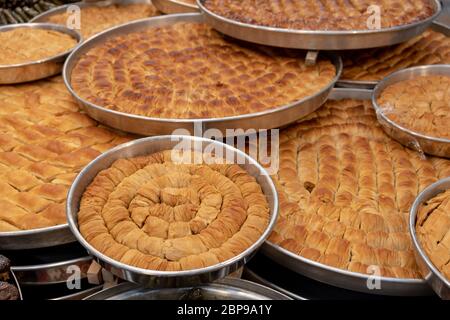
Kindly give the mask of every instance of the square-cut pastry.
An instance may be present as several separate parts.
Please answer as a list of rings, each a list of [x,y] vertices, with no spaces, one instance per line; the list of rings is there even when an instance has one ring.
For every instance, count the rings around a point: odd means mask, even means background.
[[[66,194],[77,173],[87,164],[104,151],[119,144],[131,140],[130,136],[111,130],[100,125],[81,112],[77,104],[66,89],[60,76],[48,80],[13,86],[0,86],[0,232],[27,230],[51,226],[66,223],[65,206]]]
[[[421,246],[424,248],[426,254],[437,269],[443,274],[446,279],[450,281],[450,189],[437,195],[420,206],[417,217],[416,226],[416,233]]]
[[[439,179],[450,175],[450,160],[431,157],[425,159],[386,136],[379,125],[370,101],[342,100],[328,102],[320,109],[305,120],[282,131],[280,135],[280,170],[274,177],[280,199],[280,216],[269,241],[308,259],[330,266],[359,273],[372,274],[376,270],[381,276],[403,278],[421,278],[415,260],[407,223],[410,207],[420,191]]]
[[[238,165],[215,163],[191,164],[181,163],[172,157],[172,149],[145,156],[117,160],[108,168],[100,172],[82,194],[78,216],[79,229],[84,238],[99,251],[109,257],[126,264],[146,269],[166,271],[177,271],[203,268],[223,262],[242,253],[260,238],[269,224],[270,214],[268,203],[261,187],[253,177]]]
[[[430,137],[450,139],[450,76],[436,75],[429,75],[427,76],[421,76],[395,83],[389,86],[382,91],[377,101],[381,111],[387,117],[402,127]]]
[[[223,17],[245,23],[257,25],[287,29],[310,30],[366,30],[370,28],[368,22],[373,14],[372,8],[376,6],[380,9],[381,21],[381,28],[387,28],[410,24],[427,18],[434,14],[433,2],[429,0],[355,0],[347,1],[325,0],[318,1],[266,0],[205,0],[204,4],[207,9]]]
[[[82,55],[72,70],[71,83],[74,90],[80,97],[99,106],[124,113],[161,118],[183,119],[216,118],[260,112],[284,106],[317,93],[331,83],[336,75],[336,69],[328,59],[320,59],[315,66],[307,66],[304,61],[305,53],[300,51],[293,51],[248,45],[225,38],[208,26],[200,23],[181,22],[172,25],[157,27],[153,27],[113,37],[92,48]]]

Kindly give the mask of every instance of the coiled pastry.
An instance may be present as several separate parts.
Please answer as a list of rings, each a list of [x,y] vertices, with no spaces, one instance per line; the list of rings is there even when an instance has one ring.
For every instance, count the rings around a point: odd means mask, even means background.
[[[170,149],[147,156],[117,160],[108,168],[99,173],[83,194],[78,215],[78,222],[81,234],[95,248],[109,257],[126,264],[151,270],[174,271],[196,269],[214,265],[234,257],[245,250],[258,240],[268,226],[269,210],[265,196],[256,180],[238,165],[218,164],[188,164],[178,163]]]

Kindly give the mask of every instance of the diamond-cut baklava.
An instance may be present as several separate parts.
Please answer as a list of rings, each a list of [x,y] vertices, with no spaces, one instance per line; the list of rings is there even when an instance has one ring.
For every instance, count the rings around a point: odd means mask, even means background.
[[[108,168],[99,173],[83,194],[78,215],[78,223],[82,236],[96,249],[111,258],[126,264],[146,269],[166,271],[177,271],[203,268],[220,263],[236,256],[247,249],[261,237],[269,223],[270,214],[266,198],[256,180],[238,165],[217,163],[208,161],[203,164],[187,164],[176,161],[183,155],[171,150],[166,150],[151,155],[117,160]]]
[[[307,66],[304,61],[305,53],[257,46],[245,45],[223,37],[205,24],[183,22],[161,27],[150,27],[146,29],[111,38],[82,55],[72,71],[71,82],[74,91],[82,98],[99,106],[125,113],[161,118],[174,118],[181,119],[226,117],[265,111],[286,105],[315,94],[331,84],[336,74],[336,69],[329,60],[321,59],[313,66]]]

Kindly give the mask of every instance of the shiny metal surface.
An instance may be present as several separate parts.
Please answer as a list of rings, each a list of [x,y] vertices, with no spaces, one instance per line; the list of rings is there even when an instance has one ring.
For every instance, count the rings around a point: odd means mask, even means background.
[[[450,189],[450,176],[433,184],[428,187],[419,194],[412,206],[410,212],[409,227],[411,236],[413,240],[414,253],[422,275],[426,275],[425,278],[427,282],[442,299],[450,300],[450,281],[444,277],[444,276],[433,264],[422,247],[416,233],[416,218],[420,205],[440,193]]]
[[[344,79],[340,78],[336,84],[337,87],[348,88],[374,89],[375,87],[379,82],[380,81],[370,81],[348,80]],[[450,37],[450,25],[448,26],[445,25],[436,21],[431,25],[431,27],[434,31],[439,32],[447,36],[448,37]]]
[[[13,84],[27,82],[46,78],[61,73],[65,60],[76,46],[67,51],[54,56],[39,60],[16,64],[4,65],[0,65],[0,84]],[[2,26],[0,28],[0,32],[4,32],[19,28],[39,29],[43,29],[55,31],[69,35],[76,40],[78,44],[82,42],[82,36],[78,32],[57,24],[41,23],[25,23],[21,24],[13,24]]]
[[[23,300],[23,297],[20,285],[15,274],[13,270],[10,270],[9,275],[10,273],[10,279],[9,283],[14,285],[17,289],[18,290],[19,298],[18,300]]]
[[[377,100],[385,88],[391,85],[404,80],[413,79],[420,76],[433,75],[443,75],[450,76],[450,65],[432,65],[428,66],[423,66],[406,69],[396,72],[387,77],[378,84],[375,88],[372,97],[372,103],[376,111],[378,119],[384,131],[391,137],[407,147],[419,152],[423,152],[429,154],[437,156],[450,158],[450,139],[433,137],[424,135],[403,127],[387,117],[384,110],[378,105]]]
[[[226,129],[267,129],[278,128],[293,122],[313,112],[324,103],[342,71],[342,61],[339,56],[331,55],[330,57],[336,68],[337,72],[336,76],[330,84],[314,95],[284,106],[262,112],[222,118],[194,119],[174,119],[154,118],[115,111],[94,104],[80,97],[73,89],[71,85],[71,76],[72,70],[81,56],[90,49],[116,35],[121,35],[151,27],[168,25],[178,22],[203,22],[201,14],[186,14],[170,15],[150,18],[133,22],[111,29],[91,38],[86,41],[69,56],[64,67],[63,75],[66,86],[70,92],[84,109],[88,115],[101,123],[123,131],[149,136],[156,135],[172,134],[176,129],[184,129],[194,135],[194,128],[199,128],[205,131],[210,128],[219,129],[224,135],[229,134]]]
[[[213,283],[199,285],[194,287],[158,289],[152,289],[141,287],[135,284],[129,283],[123,283],[111,288],[101,291],[86,298],[83,300],[291,300],[288,296],[271,289],[258,284],[243,280],[226,278]]]
[[[152,0],[152,4],[160,11],[166,14],[188,13],[194,12],[198,12],[199,8],[195,5],[188,3],[184,2],[181,0]]]
[[[432,294],[432,291],[423,279],[403,279],[384,277],[376,277],[359,273],[347,271],[316,262],[295,254],[273,243],[266,241],[262,248],[262,253],[275,262],[295,272],[320,282],[346,289],[365,293],[382,295],[403,296],[423,296]],[[347,98],[363,100],[369,100],[372,94],[371,90],[338,88],[333,90],[330,99],[335,100],[339,100]],[[380,285],[379,289],[369,289],[368,283],[372,283],[376,279]]]
[[[208,10],[204,5],[204,0],[196,0],[200,10],[204,15],[206,22],[219,31],[232,37],[251,42],[280,47],[314,50],[341,50],[358,49],[380,47],[400,43],[408,40],[421,33],[438,17],[442,10],[442,6],[439,0],[429,0],[435,5],[435,12],[431,17],[415,23],[396,27],[377,30],[345,31],[319,31],[286,29],[254,25],[233,20],[220,16]]]
[[[250,260],[256,251],[263,243],[270,233],[276,221],[278,214],[278,200],[277,193],[271,178],[257,162],[241,151],[219,142],[207,139],[188,136],[157,136],[132,141],[114,148],[101,155],[84,168],[75,180],[68,193],[66,213],[69,225],[76,238],[96,259],[104,268],[122,279],[152,287],[171,287],[190,286],[222,278],[237,270]],[[78,229],[77,217],[80,201],[85,189],[100,171],[109,167],[116,159],[133,157],[150,154],[163,150],[171,149],[181,141],[193,143],[202,151],[208,146],[214,146],[233,155],[245,160],[245,164],[239,165],[257,180],[267,198],[271,215],[270,223],[257,242],[237,256],[222,263],[205,268],[193,270],[173,272],[150,270],[130,266],[112,259],[97,250],[86,241]]]

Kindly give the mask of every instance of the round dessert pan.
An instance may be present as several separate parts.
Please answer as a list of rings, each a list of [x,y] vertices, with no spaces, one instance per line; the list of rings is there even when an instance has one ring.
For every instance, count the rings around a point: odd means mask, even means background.
[[[421,66],[402,70],[394,73],[382,80],[375,88],[372,97],[372,103],[377,114],[377,117],[384,131],[391,137],[407,147],[417,151],[437,156],[450,158],[450,139],[427,136],[409,129],[405,128],[388,118],[385,114],[382,107],[378,105],[377,101],[385,88],[398,82],[416,78],[421,76],[438,75],[450,76],[450,65],[431,65],[427,66]]]
[[[450,176],[437,182],[429,186],[419,194],[412,206],[410,212],[409,227],[413,243],[414,251],[416,259],[422,274],[427,282],[442,299],[450,300],[450,281],[443,276],[443,275],[433,264],[422,247],[416,233],[416,219],[419,208],[422,204],[439,194],[449,189],[450,189]]]
[[[430,0],[434,5],[435,13],[426,19],[410,24],[377,30],[332,31],[287,29],[255,25],[241,22],[224,17],[212,12],[204,6],[205,0],[196,0],[200,10],[205,16],[206,22],[219,31],[232,37],[251,42],[279,47],[314,50],[344,50],[370,48],[386,46],[404,42],[422,33],[442,11],[442,6],[439,0]]]
[[[17,64],[4,65],[0,65],[0,84],[13,84],[27,82],[45,78],[61,73],[65,60],[71,51],[72,52],[76,46],[67,51],[44,59]],[[76,40],[78,44],[82,42],[82,37],[80,33],[60,25],[47,23],[27,23],[23,24],[13,24],[0,27],[0,32],[4,32],[19,28],[40,29],[51,30],[67,34]]]
[[[83,300],[292,300],[288,296],[267,287],[248,281],[237,279],[226,278],[212,283],[199,285],[194,287],[156,289],[149,289],[130,283],[123,283],[111,288],[96,293]]]
[[[348,88],[374,89],[379,82],[379,81],[374,80],[374,81],[351,80],[340,78],[336,84],[337,87]],[[431,27],[434,31],[439,32],[443,34],[448,37],[450,37],[450,26],[448,27],[436,21],[434,21],[431,26]]]
[[[51,247],[69,243],[76,241],[69,228],[68,224],[61,225],[44,228],[29,230],[6,232],[0,232],[0,250],[14,250],[33,249]]]
[[[230,117],[199,119],[178,119],[156,118],[130,114],[111,110],[94,104],[80,97],[72,87],[71,82],[72,70],[82,55],[92,48],[110,39],[115,36],[122,35],[151,27],[165,26],[180,22],[203,22],[202,14],[191,13],[154,17],[129,23],[108,30],[93,37],[86,41],[69,56],[64,67],[63,75],[66,86],[73,96],[85,110],[89,116],[106,125],[124,131],[147,136],[156,135],[172,134],[178,129],[187,131],[193,134],[199,130],[205,131],[210,128],[219,130],[225,135],[230,135],[230,129],[269,129],[282,127],[299,119],[313,112],[324,103],[342,72],[342,60],[337,55],[329,55],[336,69],[336,76],[325,88],[313,95],[284,106],[261,112]]]
[[[426,296],[432,294],[432,291],[425,281],[421,279],[404,279],[385,277],[378,277],[344,270],[336,268],[310,260],[295,254],[267,240],[262,248],[262,253],[269,258],[279,264],[295,272],[320,282],[346,289],[371,294],[397,296]],[[341,88],[335,88],[330,96],[332,100],[352,99],[361,100],[369,100],[373,92],[369,90]],[[379,281],[379,286],[375,289],[369,289],[368,283],[372,284]]]
[[[208,139],[188,136],[174,136],[160,136],[144,138],[123,144],[108,151],[94,160],[80,172],[69,191],[67,202],[67,216],[70,228],[77,239],[104,268],[122,279],[152,287],[176,287],[196,285],[200,283],[209,282],[224,277],[240,268],[253,256],[257,249],[261,246],[272,230],[278,214],[278,196],[274,185],[269,175],[257,162],[241,151],[219,142]],[[110,167],[112,163],[118,159],[147,155],[164,150],[170,150],[181,142],[186,143],[193,143],[197,150],[201,151],[208,147],[217,147],[226,152],[246,160],[240,166],[256,179],[266,196],[269,206],[271,215],[269,224],[265,231],[255,243],[237,256],[222,263],[205,268],[192,270],[172,272],[151,270],[130,266],[110,258],[97,250],[88,242],[84,239],[79,230],[77,219],[81,199],[85,190],[100,171]]]
[[[196,12],[200,11],[197,5],[188,3],[181,0],[152,0],[152,4],[160,11],[166,14],[187,13]]]

